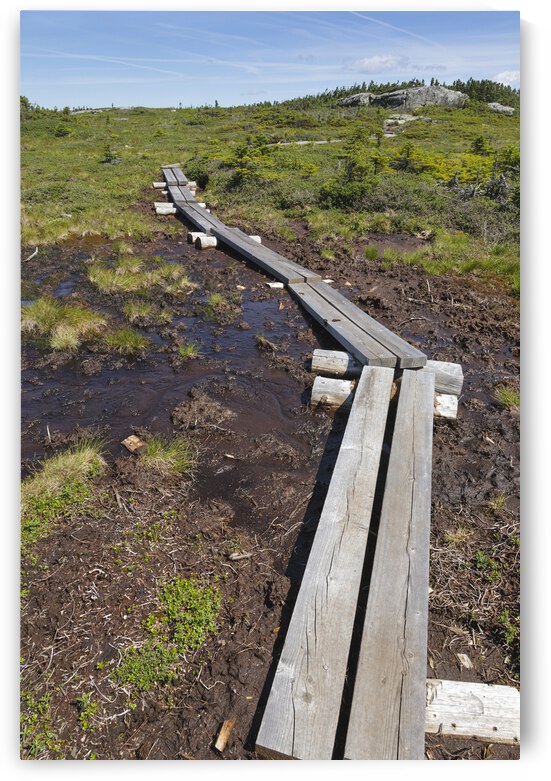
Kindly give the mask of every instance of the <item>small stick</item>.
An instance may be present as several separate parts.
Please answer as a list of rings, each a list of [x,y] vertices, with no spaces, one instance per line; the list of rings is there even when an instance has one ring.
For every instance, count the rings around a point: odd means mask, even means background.
[[[38,253],[38,247],[36,247],[35,251],[28,257],[23,260],[23,262],[26,262],[30,260],[35,257]]]
[[[235,722],[235,718],[233,718],[228,720],[224,721],[215,744],[215,748],[222,753],[225,748],[231,732],[234,726]]]

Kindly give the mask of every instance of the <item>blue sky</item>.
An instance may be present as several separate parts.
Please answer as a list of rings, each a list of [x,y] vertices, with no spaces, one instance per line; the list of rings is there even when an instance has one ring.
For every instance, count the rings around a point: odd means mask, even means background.
[[[26,11],[21,14],[20,41],[21,62],[20,93],[42,106],[112,105],[183,106],[213,104],[216,99],[223,106],[289,98],[373,79],[380,82],[434,77],[450,83],[457,78],[489,78],[520,87],[519,14],[514,11],[469,12],[375,11],[180,11],[74,11]]]

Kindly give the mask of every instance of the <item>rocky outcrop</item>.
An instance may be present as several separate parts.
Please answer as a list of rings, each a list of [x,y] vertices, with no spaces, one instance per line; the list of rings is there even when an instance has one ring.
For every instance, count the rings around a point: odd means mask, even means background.
[[[351,106],[365,104],[386,108],[412,110],[425,106],[432,105],[452,106],[460,108],[464,107],[469,100],[468,96],[458,91],[439,86],[424,86],[415,88],[399,90],[378,95],[371,93],[359,93],[339,101],[341,106]]]
[[[490,109],[496,112],[508,115],[513,115],[515,111],[514,107],[505,106],[496,102],[492,102],[487,104]]]
[[[366,92],[364,93],[358,93],[349,97],[341,99],[338,103],[338,105],[343,106],[353,106],[367,104],[368,106],[376,95],[372,93]]]

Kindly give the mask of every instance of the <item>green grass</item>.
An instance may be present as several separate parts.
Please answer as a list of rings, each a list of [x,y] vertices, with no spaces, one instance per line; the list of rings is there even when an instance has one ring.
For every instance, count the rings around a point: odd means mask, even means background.
[[[196,451],[192,443],[180,434],[169,438],[159,435],[154,435],[146,441],[145,451],[140,457],[140,464],[144,469],[167,476],[192,475],[196,462]]]
[[[21,543],[23,555],[42,538],[46,536],[57,523],[69,517],[74,511],[83,507],[91,495],[91,481],[106,468],[101,452],[101,442],[86,440],[67,451],[45,460],[41,465],[37,472],[24,480],[21,487]]]
[[[156,258],[142,259],[129,254],[117,258],[115,265],[105,261],[92,260],[88,268],[88,280],[101,292],[108,295],[123,294],[136,294],[144,296],[151,293],[152,288],[178,297],[195,289],[196,285],[187,276],[182,266],[175,264],[165,263]]]
[[[61,303],[54,298],[42,297],[22,308],[21,316],[21,328],[23,333],[32,336],[44,337],[51,348],[55,350],[76,350],[85,340],[96,339],[107,324],[107,317],[87,308],[78,305]]]
[[[160,176],[159,165],[178,156],[187,175],[199,181],[204,197],[228,225],[234,221],[250,231],[271,233],[290,241],[296,240],[295,220],[306,222],[314,240],[355,239],[365,232],[461,231],[482,242],[487,254],[475,253],[471,272],[499,277],[518,289],[518,179],[519,113],[507,118],[474,103],[464,110],[428,106],[417,112],[431,121],[415,121],[401,127],[396,138],[382,138],[379,143],[358,130],[379,127],[392,111],[369,108],[342,108],[330,101],[297,107],[289,104],[187,109],[120,109],[65,118],[52,114],[23,120],[21,130],[22,246],[58,243],[76,236],[97,235],[118,242],[117,253],[127,257],[134,242],[164,234],[182,235],[179,221],[159,221],[149,207],[156,198],[150,184]],[[511,186],[501,201],[488,194],[471,198],[449,190],[444,184],[455,174],[461,186],[479,181],[484,188],[492,179],[494,163],[507,170]],[[270,148],[266,144],[284,140],[340,138],[343,143]],[[110,276],[97,278],[99,284],[132,293],[144,289],[139,278],[115,284]],[[501,261],[491,254],[498,245],[509,246]],[[106,149],[118,165],[103,164]],[[174,294],[183,294],[182,281],[174,281]],[[161,133],[159,125],[170,123],[171,132]],[[445,273],[441,260],[433,273]],[[59,126],[70,132],[59,136]]]
[[[185,360],[196,359],[200,354],[200,347],[195,343],[191,341],[184,341],[178,348],[178,355]]]
[[[108,334],[104,338],[104,344],[109,351],[118,354],[126,356],[144,356],[151,345],[151,341],[146,337],[129,327],[122,327]]]
[[[517,248],[512,245],[497,244],[489,247],[483,241],[463,232],[449,233],[439,229],[433,240],[425,243],[421,248],[412,252],[400,252],[386,248],[382,256],[389,264],[396,263],[419,266],[429,273],[435,275],[443,274],[472,275],[484,276],[505,281],[513,293],[518,294],[520,290],[520,263]]]

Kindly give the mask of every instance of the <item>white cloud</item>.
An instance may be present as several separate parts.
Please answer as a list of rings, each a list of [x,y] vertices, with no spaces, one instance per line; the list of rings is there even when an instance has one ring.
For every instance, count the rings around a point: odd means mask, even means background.
[[[354,70],[372,73],[377,73],[391,70],[398,68],[407,66],[409,59],[400,55],[388,54],[383,55],[375,55],[359,59],[351,63],[349,67]]]
[[[520,71],[516,70],[512,71],[505,71],[501,72],[494,76],[492,80],[499,83],[516,88],[516,87],[520,86]]]

